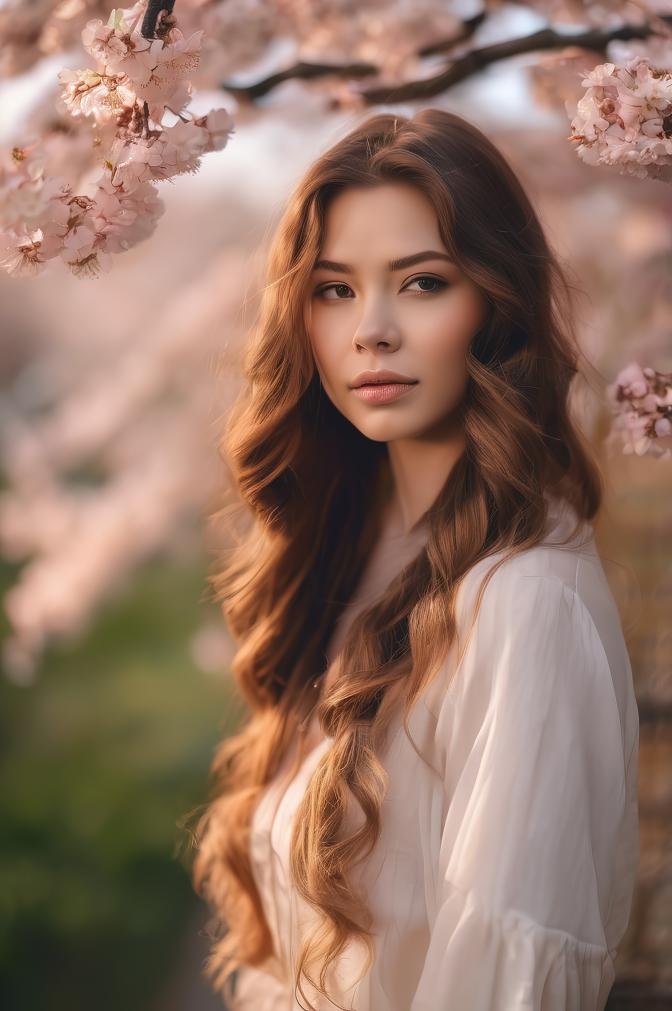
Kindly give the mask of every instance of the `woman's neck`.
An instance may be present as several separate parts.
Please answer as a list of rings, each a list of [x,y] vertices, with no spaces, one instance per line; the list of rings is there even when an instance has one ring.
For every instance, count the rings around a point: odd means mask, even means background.
[[[390,527],[390,536],[415,536],[417,525],[438,496],[454,466],[463,454],[465,446],[464,432],[460,429],[449,435],[393,441],[387,445],[392,489],[388,517]]]

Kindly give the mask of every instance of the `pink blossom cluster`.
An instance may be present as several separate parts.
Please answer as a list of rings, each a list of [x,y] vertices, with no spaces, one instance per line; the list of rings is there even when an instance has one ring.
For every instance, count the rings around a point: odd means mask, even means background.
[[[14,171],[0,163],[0,208],[3,224],[0,230],[0,264],[11,276],[32,276],[42,270],[48,261],[59,257],[77,277],[94,277],[111,266],[111,254],[126,250],[151,235],[164,207],[155,187],[146,181],[130,188],[114,184],[109,169],[105,169],[96,183],[93,197],[74,193],[64,177],[46,177],[44,165],[32,150],[13,149]]]
[[[138,29],[147,1],[140,0],[132,8],[112,10],[106,25],[99,19],[89,21],[81,34],[84,47],[98,63],[95,69],[65,70],[60,73],[63,106],[73,117],[89,117],[96,130],[98,144],[107,136],[108,144],[99,152],[102,170],[88,195],[74,193],[72,185],[63,177],[51,178],[34,144],[16,148],[0,162],[0,267],[13,276],[36,275],[48,261],[59,257],[77,277],[94,277],[111,268],[111,255],[127,250],[153,233],[164,206],[153,183],[183,173],[197,171],[203,154],[224,148],[235,127],[230,113],[224,108],[210,110],[206,115],[188,118],[184,113],[193,91],[188,75],[198,67],[204,31],[185,37],[171,18],[160,38],[146,39]],[[161,125],[167,109],[179,120],[173,125]]]
[[[672,181],[672,74],[669,70],[654,66],[650,56],[638,54],[621,66],[611,63],[600,64],[582,78],[582,85],[587,91],[579,101],[571,126],[570,140],[576,143],[578,156],[589,165],[607,165],[616,167],[621,174]]]
[[[672,373],[660,372],[650,367],[643,368],[636,362],[631,362],[620,371],[613,384],[608,387],[607,392],[615,418],[612,430],[621,436],[623,454],[651,455],[672,459],[672,417]]]

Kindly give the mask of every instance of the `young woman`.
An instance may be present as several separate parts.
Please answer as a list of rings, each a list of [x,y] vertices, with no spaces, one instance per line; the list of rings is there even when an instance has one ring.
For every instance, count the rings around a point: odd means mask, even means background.
[[[244,363],[247,383],[229,418],[225,448],[250,526],[224,571],[212,577],[238,648],[231,670],[251,715],[244,728],[221,744],[212,766],[217,790],[198,824],[194,882],[221,924],[207,970],[231,1009],[258,1011],[341,1008],[369,1011],[587,1011],[603,1009],[614,978],[614,958],[628,921],[639,852],[637,786],[639,724],[630,664],[617,612],[595,545],[592,522],[602,502],[602,477],[569,413],[568,395],[579,354],[570,325],[570,289],[526,195],[505,159],[480,131],[454,114],[429,108],[411,117],[374,114],[318,158],[295,189],[272,243],[261,313]]]

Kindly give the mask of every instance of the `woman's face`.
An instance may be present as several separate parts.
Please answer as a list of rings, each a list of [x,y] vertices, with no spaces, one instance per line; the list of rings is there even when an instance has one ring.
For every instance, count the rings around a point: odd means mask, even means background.
[[[487,303],[475,284],[452,263],[440,238],[435,212],[426,195],[409,183],[384,183],[369,188],[351,187],[338,194],[328,206],[324,243],[311,279],[306,306],[306,325],[322,385],[333,404],[364,436],[377,441],[448,435],[454,431],[455,410],[463,399],[467,382],[466,355],[471,339],[486,317]],[[413,385],[393,387],[394,399],[372,399],[376,390],[352,389],[361,371],[390,370],[414,381]]]

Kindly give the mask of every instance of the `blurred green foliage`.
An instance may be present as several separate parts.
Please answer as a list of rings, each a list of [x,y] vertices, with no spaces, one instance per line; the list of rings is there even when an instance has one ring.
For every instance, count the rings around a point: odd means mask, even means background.
[[[33,685],[22,687],[0,678],[0,1005],[8,1011],[147,1011],[156,993],[165,989],[181,936],[200,903],[191,886],[188,868],[188,834],[182,825],[186,815],[207,799],[209,765],[218,737],[233,730],[238,719],[225,676],[207,676],[195,668],[189,654],[189,638],[205,618],[217,614],[214,604],[205,598],[205,561],[192,561],[189,566],[157,558],[135,575],[80,642],[50,650]],[[5,567],[0,575],[3,592],[16,574]]]

